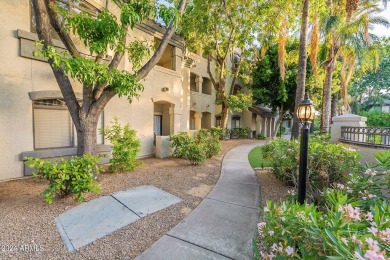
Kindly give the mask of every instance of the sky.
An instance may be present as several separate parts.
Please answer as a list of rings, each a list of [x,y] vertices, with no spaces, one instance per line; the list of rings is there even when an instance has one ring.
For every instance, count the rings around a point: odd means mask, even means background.
[[[390,28],[387,28],[381,25],[376,25],[372,31],[372,33],[373,33],[378,36],[385,36],[390,37]],[[382,12],[381,16],[388,19],[390,22],[390,4],[388,4],[387,9],[386,9]]]

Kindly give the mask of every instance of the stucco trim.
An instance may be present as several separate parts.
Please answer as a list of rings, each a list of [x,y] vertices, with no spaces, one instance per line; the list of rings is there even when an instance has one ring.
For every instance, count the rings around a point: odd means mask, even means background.
[[[57,90],[49,90],[45,91],[38,91],[30,92],[28,93],[31,100],[51,99],[58,98],[63,98],[61,91]],[[76,98],[80,100],[82,100],[82,93],[76,92],[75,91]]]
[[[31,151],[26,151],[21,153],[20,156],[20,160],[24,161],[23,160],[27,157],[40,158],[42,159],[59,157],[70,156],[78,155],[77,154],[77,147],[72,147],[68,148],[58,148],[46,149]],[[111,152],[111,145],[97,145],[96,148],[97,153]]]
[[[153,103],[160,102],[168,102],[176,106],[177,105],[181,105],[177,102],[178,101],[170,97],[166,96],[158,96],[151,98],[151,99]]]

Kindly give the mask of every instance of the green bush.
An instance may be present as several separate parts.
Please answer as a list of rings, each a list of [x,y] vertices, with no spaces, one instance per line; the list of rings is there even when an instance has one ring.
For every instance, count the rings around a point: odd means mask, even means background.
[[[390,151],[382,151],[384,152],[379,152],[374,154],[374,156],[378,163],[377,166],[378,168],[378,166],[385,170],[390,170]]]
[[[110,163],[109,170],[112,172],[117,172],[130,171],[143,164],[137,160],[137,155],[140,150],[141,144],[140,140],[136,136],[136,131],[130,128],[128,124],[123,127],[118,123],[118,119],[115,117],[114,123],[110,126],[103,129],[103,132],[106,138],[110,141],[113,146],[112,151],[112,158],[110,159]]]
[[[381,196],[381,191],[388,188],[389,172],[381,174],[369,168],[364,174],[354,172],[346,176],[346,185],[337,184],[332,188],[325,189],[322,195],[325,207],[319,208],[312,204],[300,205],[294,201],[289,200],[281,203],[267,202],[267,206],[263,209],[265,221],[258,224],[259,242],[254,244],[256,259],[363,259],[389,259],[390,255],[389,239],[390,235],[390,207],[387,200]]]
[[[381,112],[374,110],[370,110],[372,111],[360,113],[362,116],[367,117],[367,123],[366,121],[367,126],[374,127],[390,127],[390,113]]]
[[[224,134],[226,139],[227,137],[229,139],[231,137],[231,133],[232,133],[231,129],[227,128],[225,128]]]
[[[97,164],[99,158],[85,153],[82,157],[73,157],[68,160],[62,159],[59,163],[55,162],[46,161],[39,158],[26,158],[25,162],[30,168],[35,168],[33,175],[43,177],[49,181],[49,186],[43,193],[45,200],[48,204],[51,204],[53,199],[58,195],[61,198],[72,193],[76,195],[75,201],[84,201],[83,194],[87,192],[99,192],[100,189],[95,176],[102,170]]]
[[[265,136],[263,134],[259,133],[260,134],[257,134],[256,138],[259,140],[265,140]]]
[[[216,137],[220,139],[223,139],[223,129],[220,127],[211,127],[210,129],[211,135]]]
[[[360,165],[359,160],[362,156],[356,151],[352,151],[347,147],[340,145],[326,143],[321,140],[312,139],[309,144],[308,165],[308,188],[307,192],[309,201],[318,201],[320,193],[324,188],[328,187],[334,183],[340,181],[351,171],[360,169]],[[287,185],[297,187],[298,183],[299,161],[299,143],[296,141],[290,141],[282,139],[278,139],[265,146],[262,146],[262,150],[264,159],[269,160],[273,168],[273,174]]]
[[[192,164],[196,165],[202,163],[205,159],[216,155],[220,152],[222,148],[219,133],[214,131],[205,129],[198,130],[197,136],[192,137],[184,132],[180,132],[177,134],[170,136],[169,140],[172,141],[172,146],[174,149],[173,156],[189,160]]]
[[[169,140],[173,143],[170,145],[174,148],[173,155],[174,157],[181,158],[187,158],[188,150],[189,145],[193,142],[193,138],[188,135],[188,133],[184,132],[179,132],[178,134],[172,135],[169,138]]]
[[[242,138],[249,138],[249,135],[251,131],[251,129],[247,127],[243,128],[239,128],[239,137]]]
[[[188,147],[188,152],[186,158],[187,159],[192,163],[190,164],[196,165],[201,164],[207,157],[206,152],[204,149],[203,145],[197,144],[193,142]]]

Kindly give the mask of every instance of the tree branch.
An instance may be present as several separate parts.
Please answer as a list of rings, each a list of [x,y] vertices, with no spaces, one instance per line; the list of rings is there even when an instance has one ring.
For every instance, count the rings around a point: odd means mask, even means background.
[[[59,36],[66,48],[73,57],[77,57],[81,55],[80,54],[68,33],[61,29],[62,26],[60,17],[59,16],[53,9],[53,8],[56,4],[56,0],[45,0],[45,2],[47,9],[48,15],[49,13],[50,22],[52,26],[55,30]]]
[[[80,106],[78,102],[69,79],[61,67],[57,68],[53,67],[53,60],[49,59],[48,61],[53,71],[55,77],[65,101],[71,116],[76,128],[79,129],[80,127],[80,121],[79,112]],[[52,45],[52,39],[50,33],[50,29],[49,24],[50,24],[48,12],[44,0],[32,0],[36,21],[36,26],[37,32],[39,39],[44,41],[44,47],[42,48],[47,48],[47,46]]]
[[[168,28],[165,33],[163,38],[154,54],[153,55],[149,60],[135,75],[135,76],[138,82],[139,81],[147,76],[150,71],[158,62],[161,58],[165,49],[168,45],[169,41],[173,35],[175,31],[174,27],[175,27],[174,21],[171,21]],[[180,0],[178,7],[180,14],[183,14],[185,8],[186,2],[186,0]]]

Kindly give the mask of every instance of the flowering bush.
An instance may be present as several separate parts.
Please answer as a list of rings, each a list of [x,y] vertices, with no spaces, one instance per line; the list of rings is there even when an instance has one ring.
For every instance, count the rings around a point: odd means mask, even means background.
[[[343,181],[343,177],[352,171],[360,169],[359,159],[361,154],[342,145],[324,143],[321,138],[315,138],[309,143],[308,168],[308,200],[316,202],[320,199],[320,193],[324,188],[329,187],[336,182]],[[265,159],[270,161],[273,169],[273,173],[278,179],[283,181],[287,185],[297,187],[299,168],[299,143],[296,141],[291,141],[281,139],[273,141],[269,144],[262,147],[262,152]]]
[[[265,221],[258,224],[259,240],[258,245],[254,242],[256,259],[287,259],[390,259],[390,207],[387,199],[382,196],[381,190],[389,187],[390,171],[379,173],[369,168],[363,175],[351,174],[346,176],[346,184],[334,184],[333,188],[325,189],[323,194],[324,204],[323,209],[312,204],[300,205],[292,200],[276,204],[272,202],[267,202],[267,207],[263,208]]]

